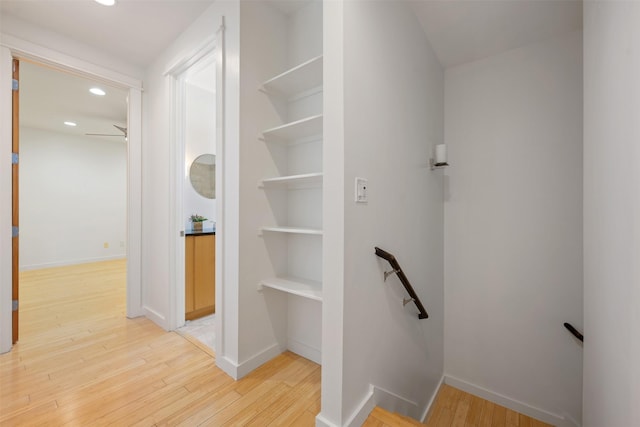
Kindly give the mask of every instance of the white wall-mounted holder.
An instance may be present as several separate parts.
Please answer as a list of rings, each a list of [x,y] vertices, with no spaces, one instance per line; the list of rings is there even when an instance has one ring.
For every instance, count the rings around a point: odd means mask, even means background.
[[[447,161],[447,149],[445,144],[439,144],[435,146],[434,152],[434,156],[430,160],[430,164],[431,170],[442,168],[449,165]]]

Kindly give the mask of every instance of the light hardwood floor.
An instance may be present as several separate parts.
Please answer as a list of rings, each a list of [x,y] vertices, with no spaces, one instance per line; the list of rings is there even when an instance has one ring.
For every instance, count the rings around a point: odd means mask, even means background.
[[[215,366],[212,353],[176,333],[167,333],[145,318],[125,319],[125,261],[112,261],[26,272],[21,274],[21,322],[20,341],[11,352],[0,356],[0,426],[69,425],[73,426],[126,425],[152,426],[157,425],[262,426],[273,425],[314,426],[320,403],[320,366],[288,351],[236,383]]]
[[[21,338],[12,352],[0,356],[0,426],[68,425],[73,426],[129,425],[144,426],[165,425],[204,426],[315,426],[315,415],[320,411],[320,366],[290,352],[285,353],[237,382],[215,367],[213,351],[190,337],[164,331],[145,318],[125,319],[125,261],[111,261],[25,272],[21,274]],[[500,426],[543,427],[548,425],[445,385],[438,395],[427,426],[436,427],[465,426]],[[376,408],[365,423],[367,427],[388,427],[425,425]]]
[[[438,427],[551,427],[550,425],[511,410],[455,388],[444,384],[439,391],[429,418],[424,425],[415,420],[376,407],[362,427],[413,427],[417,426]]]
[[[550,425],[524,415],[445,384],[439,392],[426,425],[430,427],[452,427],[457,426],[466,427],[551,427]]]

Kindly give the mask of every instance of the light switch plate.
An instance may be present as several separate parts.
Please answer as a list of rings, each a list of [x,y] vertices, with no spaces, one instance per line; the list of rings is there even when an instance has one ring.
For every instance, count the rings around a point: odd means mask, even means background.
[[[368,203],[368,180],[364,178],[355,177],[355,203]]]

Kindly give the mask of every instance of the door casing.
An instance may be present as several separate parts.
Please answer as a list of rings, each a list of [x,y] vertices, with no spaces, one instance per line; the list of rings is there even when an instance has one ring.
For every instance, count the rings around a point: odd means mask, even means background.
[[[216,119],[216,153],[220,152],[222,144],[222,134],[221,125],[218,113],[224,108],[220,95],[220,72],[221,68],[220,57],[215,50],[219,48],[218,39],[210,38],[202,43],[200,47],[190,54],[176,61],[164,74],[170,81],[172,105],[171,115],[172,119],[171,132],[172,145],[175,149],[173,157],[175,161],[171,170],[171,204],[173,209],[170,221],[171,236],[170,259],[173,260],[170,267],[171,282],[169,287],[170,291],[170,301],[174,302],[170,308],[168,329],[172,330],[185,324],[185,258],[184,217],[183,207],[184,201],[184,194],[183,190],[185,171],[185,117],[184,110],[185,104],[184,81],[186,71],[203,59],[214,56],[216,63],[216,111],[218,115]],[[224,164],[216,165],[216,172],[217,222],[220,222],[223,194],[219,184]],[[216,271],[222,268],[222,252],[217,239],[216,240]],[[223,162],[222,155],[217,155],[217,162]],[[216,274],[216,288],[221,285]]]
[[[19,73],[20,63],[18,59],[13,58],[12,62],[12,169],[12,344],[17,343],[19,336],[19,233],[13,233],[13,230],[19,230],[19,162],[14,162],[13,159],[19,159]],[[13,87],[14,83],[18,87]]]
[[[31,43],[12,37],[3,39],[0,49],[0,67],[2,76],[11,76],[13,58],[32,61],[128,90],[127,200],[127,317],[137,317],[143,315],[141,284],[142,204],[142,82],[137,79],[39,46],[35,48]],[[11,208],[12,204],[11,173],[0,172],[0,206],[9,207],[0,210],[0,251],[0,292],[0,354],[12,349],[12,321],[11,317],[13,275],[11,264],[12,245],[11,240]],[[4,78],[0,84],[0,158],[9,159],[12,146],[11,129],[12,125],[11,90],[11,81]]]

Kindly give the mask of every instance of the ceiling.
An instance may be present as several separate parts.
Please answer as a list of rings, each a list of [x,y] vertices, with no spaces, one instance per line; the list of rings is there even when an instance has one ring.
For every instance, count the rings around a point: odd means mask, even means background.
[[[212,4],[214,0],[118,0],[114,7],[105,7],[91,0],[0,0],[0,12],[10,18],[15,17],[32,24],[77,40],[143,68],[147,66],[183,31]],[[450,67],[485,57],[560,34],[580,29],[582,24],[582,0],[406,0],[417,16],[431,44],[443,66]],[[289,13],[304,5],[307,0],[270,0],[275,6]]]
[[[213,0],[118,0],[115,6],[107,7],[90,0],[0,0],[0,12],[7,19],[14,17],[31,24],[76,40],[122,59],[138,67],[145,68],[215,1]]]
[[[79,41],[144,69],[212,4],[214,0],[118,0],[114,7],[106,7],[89,0],[0,0],[0,13],[4,22],[14,18]],[[582,0],[403,0],[408,3],[418,18],[443,67],[450,67],[582,28]],[[85,79],[31,65],[23,67],[22,76],[26,84],[20,89],[23,100],[22,122],[26,126],[71,133],[118,133],[113,124],[126,126],[126,93],[114,88],[105,88],[107,96],[99,98],[89,94],[87,90],[91,83]],[[273,4],[289,14],[307,0],[273,0]],[[75,128],[69,128],[60,124],[66,120],[75,120],[79,125]]]
[[[115,6],[107,7],[90,0],[0,0],[0,13],[3,22],[23,22],[70,38],[120,59],[143,70],[212,4],[214,0],[118,0]],[[112,125],[127,127],[127,117],[126,90],[100,85],[107,93],[103,98],[90,94],[88,88],[97,85],[84,78],[28,63],[23,61],[21,65],[20,113],[22,126],[62,133],[80,135],[87,133],[123,134]],[[114,141],[125,141],[123,136],[109,137],[91,137]],[[65,126],[63,121],[73,121],[77,123],[76,127]]]
[[[582,29],[582,0],[409,0],[408,2],[417,16],[430,43],[442,65],[446,68],[497,54],[504,51],[573,31]]]
[[[127,91],[122,89],[95,83],[87,79],[24,61],[20,63],[20,126],[55,132],[83,136],[87,133],[100,133],[117,135],[113,137],[91,137],[112,141],[126,142],[123,133],[112,125],[127,127]],[[103,96],[92,95],[88,90],[93,87],[99,87],[107,93]],[[64,121],[76,122],[76,127],[65,126]]]

